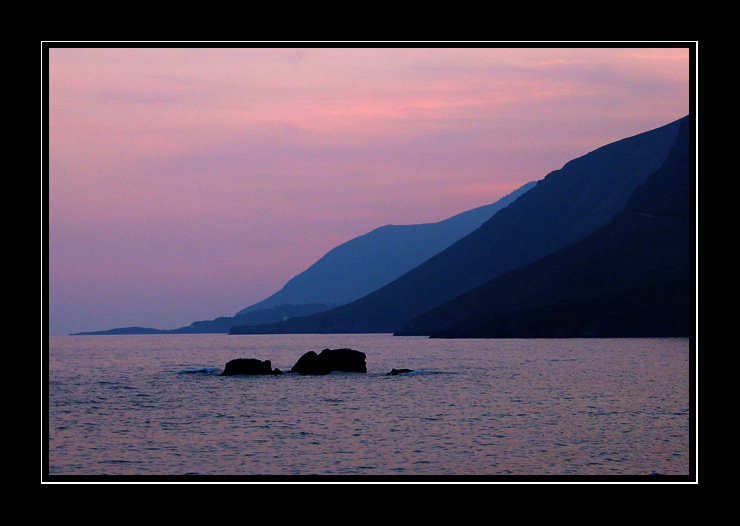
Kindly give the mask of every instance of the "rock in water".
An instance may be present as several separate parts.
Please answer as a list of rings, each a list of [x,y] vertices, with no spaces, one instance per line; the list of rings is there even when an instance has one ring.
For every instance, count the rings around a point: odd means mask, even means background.
[[[310,351],[301,356],[294,366],[291,368],[291,372],[306,375],[316,375],[327,374],[333,371],[366,373],[367,371],[365,360],[366,355],[359,351],[346,348],[340,349],[324,349],[318,355],[315,351]]]
[[[413,370],[411,369],[397,369],[393,368],[387,375],[394,375],[405,374],[413,372]]]
[[[278,369],[272,369],[271,362],[270,360],[264,360],[264,361],[252,358],[239,358],[227,362],[223,371],[219,376],[240,375],[260,375],[279,374],[282,372]]]

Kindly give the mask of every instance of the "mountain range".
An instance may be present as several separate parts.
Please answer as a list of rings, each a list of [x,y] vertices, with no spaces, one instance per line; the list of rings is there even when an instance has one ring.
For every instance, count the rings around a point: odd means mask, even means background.
[[[98,331],[76,333],[82,335],[228,333],[231,327],[266,324],[317,313],[354,301],[383,286],[417,266],[476,229],[495,214],[532,188],[537,182],[530,182],[493,203],[472,209],[435,223],[383,226],[348,241],[331,250],[307,269],[290,280],[275,294],[230,316],[194,322],[187,326],[168,330],[141,327],[129,327]]]
[[[399,335],[425,335],[437,337],[576,337],[599,336],[688,336],[692,329],[693,296],[692,253],[692,187],[690,115],[662,127],[611,143],[569,162],[546,177],[475,230],[386,285],[352,302],[315,314],[262,325],[231,327],[230,334],[390,332]]]
[[[260,309],[277,307],[283,305],[301,305],[315,303],[331,306],[347,304],[378,289],[409,271],[476,229],[497,212],[510,204],[534,186],[537,182],[530,182],[493,203],[472,209],[435,223],[408,225],[388,225],[377,228],[364,235],[352,239],[334,248],[307,269],[287,282],[283,288],[268,298],[238,312],[237,317]]]
[[[450,338],[473,337],[525,338],[562,337],[655,337],[688,336],[694,312],[691,213],[691,192],[690,149],[688,127],[684,122],[679,131],[679,137],[664,165],[633,193],[623,210],[603,227],[580,241],[532,263],[498,277],[477,288],[415,318],[396,331],[396,335],[426,335]]]

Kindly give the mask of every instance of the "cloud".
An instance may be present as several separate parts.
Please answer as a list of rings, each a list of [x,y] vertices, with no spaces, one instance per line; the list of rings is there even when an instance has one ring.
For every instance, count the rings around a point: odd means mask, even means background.
[[[683,50],[662,49],[312,48],[132,48],[49,49],[49,273],[57,320],[65,298],[90,308],[65,321],[62,331],[103,329],[90,316],[107,310],[102,292],[111,276],[128,276],[127,291],[116,289],[119,304],[110,306],[109,318],[121,327],[140,317],[128,307],[182,302],[183,288],[192,290],[192,308],[220,304],[219,311],[173,312],[166,325],[175,326],[234,312],[264,298],[339,243],[388,223],[404,224],[434,221],[494,201],[520,184],[540,177],[598,146],[669,122],[688,113],[688,59]]]

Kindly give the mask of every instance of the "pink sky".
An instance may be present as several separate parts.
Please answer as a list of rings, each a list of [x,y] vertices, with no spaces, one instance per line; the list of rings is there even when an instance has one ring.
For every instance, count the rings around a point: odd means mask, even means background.
[[[690,113],[689,48],[362,48],[50,48],[48,69],[49,331],[54,334],[132,326],[175,328],[200,320],[230,315],[267,297],[338,244],[383,225],[434,222],[496,200],[525,183],[537,179],[601,145],[669,123]]]

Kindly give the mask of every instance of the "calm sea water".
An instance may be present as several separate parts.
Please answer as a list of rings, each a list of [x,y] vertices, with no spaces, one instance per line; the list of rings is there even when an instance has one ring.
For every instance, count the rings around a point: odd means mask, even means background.
[[[53,336],[49,338],[48,371],[48,480],[67,480],[67,476],[125,475],[130,476],[175,475],[258,476],[379,475],[385,480],[403,480],[403,476],[524,476],[693,475],[690,431],[690,351],[688,339],[439,340],[386,335],[168,335],[160,336]],[[325,376],[218,376],[227,361],[238,357],[267,359],[286,372],[305,351],[349,347],[366,352],[368,373],[335,373]],[[414,373],[397,376],[385,375],[393,368],[414,368]]]

